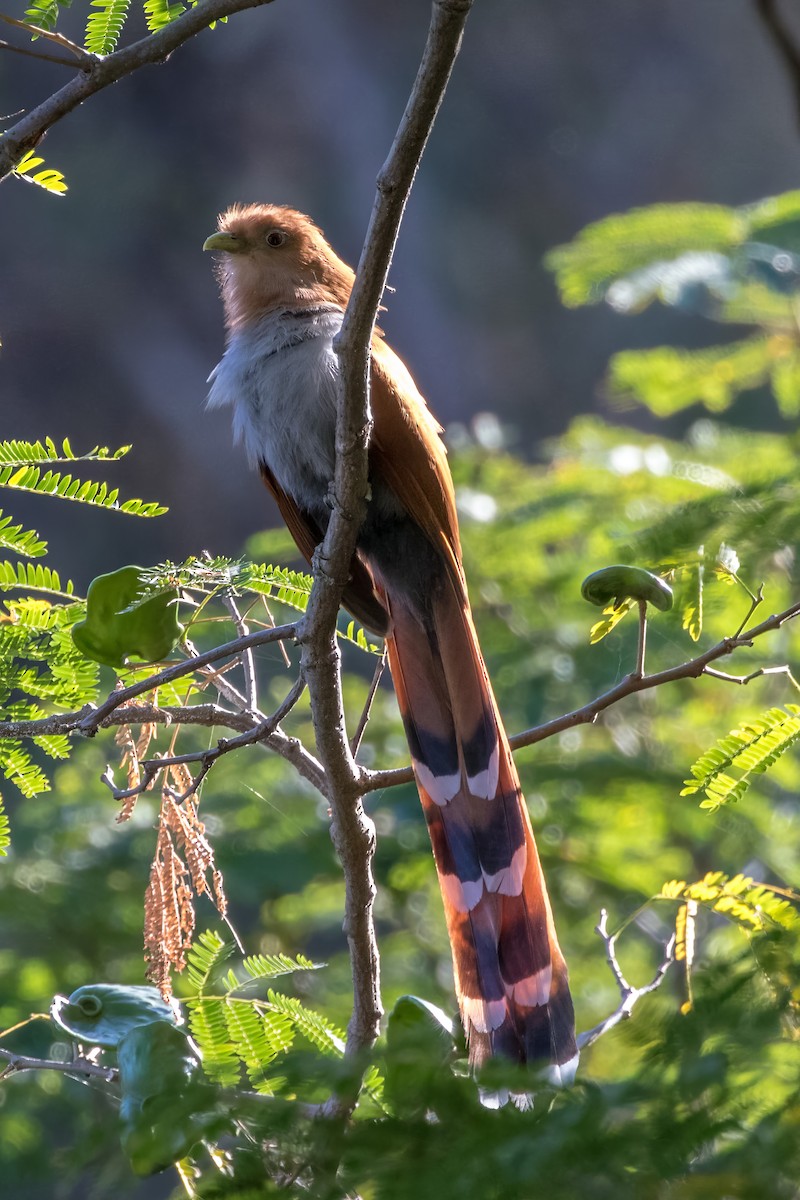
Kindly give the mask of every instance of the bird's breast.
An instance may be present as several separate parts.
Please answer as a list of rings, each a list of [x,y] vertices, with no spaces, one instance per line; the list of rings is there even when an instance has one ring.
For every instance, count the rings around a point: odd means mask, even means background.
[[[334,472],[337,360],[331,344],[341,325],[342,315],[338,310],[304,314],[278,313],[265,318],[251,329],[234,333],[223,357],[210,378],[209,407],[232,406],[235,439],[242,442],[252,465],[265,461],[283,489],[303,508],[315,514],[323,504]]]

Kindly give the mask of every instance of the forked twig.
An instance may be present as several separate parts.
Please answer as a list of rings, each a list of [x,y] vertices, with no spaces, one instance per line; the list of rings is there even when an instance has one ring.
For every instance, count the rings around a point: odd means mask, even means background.
[[[608,911],[602,908],[600,919],[595,930],[605,944],[607,961],[620,991],[621,1001],[615,1012],[591,1029],[579,1035],[577,1039],[578,1049],[582,1050],[592,1044],[622,1021],[630,1018],[635,1006],[642,997],[655,991],[660,987],[675,956],[675,933],[671,936],[665,947],[663,958],[651,982],[637,989],[626,980],[616,956],[616,941],[618,934],[609,934],[608,929]]]

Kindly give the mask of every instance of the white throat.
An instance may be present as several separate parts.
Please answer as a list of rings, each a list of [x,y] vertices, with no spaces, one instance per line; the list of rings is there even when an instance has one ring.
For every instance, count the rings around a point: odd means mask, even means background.
[[[331,345],[341,326],[343,312],[335,306],[318,306],[310,309],[277,311],[267,315],[252,327],[233,333],[223,357],[210,376],[209,408],[232,405],[234,440],[243,442],[251,466],[265,461],[282,487],[304,507],[316,507],[334,473],[334,443],[338,362]]]

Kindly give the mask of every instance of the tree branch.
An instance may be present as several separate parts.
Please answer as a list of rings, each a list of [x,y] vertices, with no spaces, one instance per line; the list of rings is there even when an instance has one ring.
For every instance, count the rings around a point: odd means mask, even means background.
[[[44,39],[55,45],[67,50],[72,55],[72,59],[60,58],[51,60],[74,68],[77,62],[84,70],[92,67],[98,60],[97,56],[91,54],[62,34],[54,30],[49,30],[29,22],[0,13],[0,21],[23,31],[30,36]],[[46,55],[38,56],[47,58]]]
[[[255,709],[257,705],[256,676],[252,648],[249,648],[243,652],[242,661],[245,683],[245,693],[248,705],[251,709]],[[238,608],[233,594],[229,593],[223,596],[223,602],[231,615],[239,638],[248,636],[249,630]]]
[[[43,136],[52,126],[95,94],[144,66],[164,62],[175,49],[216,21],[240,11],[268,4],[273,0],[199,0],[198,4],[190,9],[172,23],[132,44],[104,57],[89,55],[80,59],[79,72],[75,77],[9,128],[0,141],[0,180],[7,176],[25,153],[35,148]]]
[[[114,1082],[118,1076],[117,1069],[103,1066],[87,1058],[79,1057],[68,1062],[35,1058],[19,1054],[0,1048],[0,1061],[5,1061],[6,1065],[0,1072],[0,1081],[13,1075],[28,1070],[46,1070],[57,1071],[64,1074],[76,1074],[86,1077],[96,1077],[108,1082]]]
[[[581,1051],[592,1044],[622,1021],[630,1017],[635,1006],[642,997],[656,990],[660,987],[670,966],[674,960],[675,944],[675,934],[671,936],[665,947],[664,956],[651,982],[639,988],[634,987],[625,979],[616,956],[616,944],[617,934],[612,935],[608,933],[608,913],[604,908],[595,930],[605,943],[607,960],[620,991],[621,1001],[616,1011],[593,1028],[579,1035],[577,1039],[578,1049]]]
[[[383,651],[377,663],[358,725],[350,743],[351,755],[356,756],[369,720],[371,710],[386,664],[386,647]]]
[[[65,66],[71,69],[75,69],[75,63],[74,59],[70,59],[65,56],[57,55],[31,49],[27,47],[16,46],[0,38],[0,49],[24,56]]]
[[[315,582],[306,617],[297,634],[303,645],[302,667],[309,689],[318,752],[328,778],[332,836],[346,881],[345,920],[354,986],[354,1009],[348,1026],[347,1055],[357,1055],[371,1047],[377,1037],[381,1015],[378,951],[372,913],[375,886],[372,871],[375,831],[360,802],[364,789],[363,772],[356,766],[348,742],[342,703],[335,621],[365,509],[368,489],[367,454],[370,433],[369,378],[371,338],[404,208],[428,137],[455,61],[471,0],[434,0],[431,22],[421,64],[391,150],[377,180],[377,192],[352,293],[335,346],[341,364],[336,429],[336,457],[332,513],[323,544],[317,550],[314,563]],[[356,1099],[352,1091],[332,1102],[330,1112],[348,1113]]]
[[[86,736],[93,736],[107,715],[129,700],[193,672],[218,660],[245,652],[252,647],[296,638],[298,627],[294,622],[277,627],[259,630],[244,637],[240,637],[204,653],[191,655],[185,662],[166,668],[157,674],[128,687],[112,693],[100,706],[89,711],[75,728]],[[3,727],[0,723],[0,736],[3,736]]]
[[[616,685],[582,707],[510,737],[509,742],[513,751],[535,744],[559,733],[583,724],[593,724],[601,713],[626,697],[683,679],[698,678],[704,675],[720,677],[721,673],[709,668],[711,663],[732,653],[739,648],[751,646],[757,638],[777,629],[800,614],[800,601],[779,613],[771,616],[744,633],[723,639],[697,657],[676,666],[648,675],[629,674]],[[397,786],[414,780],[411,767],[385,771],[367,771],[364,786],[367,792]],[[744,677],[721,676],[729,681],[746,683],[763,674],[785,672],[795,681],[786,667],[761,668]]]
[[[796,123],[800,123],[800,50],[793,40],[788,26],[781,17],[775,0],[756,0],[756,10],[765,31],[775,49],[787,72],[794,97]]]
[[[218,740],[217,747],[196,752],[141,760],[140,765],[142,777],[138,785],[125,789],[116,789],[112,770],[108,766],[101,778],[111,791],[115,800],[126,800],[147,790],[160,772],[172,766],[200,763],[201,769],[191,786],[177,801],[182,801],[195,792],[216,761],[227,753],[258,742],[267,741],[300,698],[305,688],[305,682],[299,677],[274,713],[254,724],[235,738]]]
[[[217,705],[161,706],[148,705],[134,706],[127,701],[200,666],[202,674],[218,658],[230,657],[250,646],[278,639],[282,641],[297,635],[294,624],[256,632],[190,659],[120,692],[115,692],[98,708],[89,705],[76,712],[56,714],[35,720],[0,722],[0,738],[30,738],[88,730],[90,736],[100,728],[139,723],[217,725],[242,733],[250,733],[259,721],[267,720],[262,713],[247,715],[247,700],[231,684],[226,689],[227,698],[241,711],[234,713]],[[677,666],[640,678],[630,675],[585,706],[509,738],[511,748],[517,750],[536,743],[565,730],[583,724],[592,723],[605,710],[630,695],[682,679],[706,676],[744,685],[763,675],[785,673],[794,686],[798,686],[788,666],[762,667],[740,677],[715,670],[709,665],[800,615],[800,602],[756,625],[745,634],[723,640],[699,656]],[[265,744],[292,763],[306,780],[327,796],[325,774],[319,762],[296,740],[276,730],[265,739]],[[411,767],[374,771],[358,767],[358,789],[364,794],[413,782]],[[212,682],[220,683],[219,677],[212,674]]]

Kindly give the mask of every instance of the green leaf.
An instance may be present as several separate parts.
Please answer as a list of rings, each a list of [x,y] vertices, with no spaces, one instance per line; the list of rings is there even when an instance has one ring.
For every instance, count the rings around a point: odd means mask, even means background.
[[[91,7],[100,10],[89,15],[86,30],[84,44],[87,52],[101,55],[111,54],[116,46],[128,13],[130,0],[91,0]]]
[[[173,4],[168,0],[145,0],[143,6],[148,30],[153,33],[170,24],[186,11],[186,5],[179,0]]]
[[[23,795],[29,798],[51,790],[50,782],[39,766],[33,762],[30,753],[19,739],[7,738],[0,740],[0,770],[5,777],[16,786]]]
[[[268,993],[268,1001],[273,1010],[288,1017],[296,1031],[303,1035],[309,1042],[324,1053],[342,1057],[345,1049],[345,1033],[329,1023],[318,1013],[305,1007],[299,1000],[285,996],[270,989]]]
[[[581,586],[581,594],[585,600],[601,608],[611,604],[617,609],[625,599],[648,602],[660,611],[668,611],[673,605],[673,591],[662,578],[643,568],[629,565],[616,564],[596,570],[584,579]]]
[[[0,486],[41,494],[53,495],[65,499],[145,517],[151,517],[163,514],[168,509],[153,502],[144,502],[139,499],[132,499],[119,504],[119,493],[117,489],[109,490],[107,484],[81,480],[72,476],[49,470],[42,474],[40,466],[23,462],[20,466],[0,458],[0,463],[5,461],[8,465],[0,465]]]
[[[800,351],[792,347],[787,347],[786,353],[775,359],[771,375],[771,384],[781,415],[788,420],[795,420],[800,414]]]
[[[785,929],[796,928],[800,923],[800,915],[796,907],[800,901],[800,893],[756,882],[750,877],[739,874],[732,877],[718,871],[707,873],[703,879],[689,884],[682,880],[672,880],[663,885],[656,899],[679,900],[700,904],[742,926],[746,931],[761,932],[773,925]]]
[[[40,564],[20,563],[16,564],[6,561],[0,561],[0,591],[22,588],[41,592],[67,599],[73,599],[74,585],[70,579],[63,585],[57,572]]]
[[[634,601],[625,599],[620,605],[610,604],[603,610],[604,618],[593,625],[590,630],[590,645],[596,644],[609,634],[634,606]]]
[[[0,441],[0,464],[34,465],[50,464],[60,462],[85,461],[115,461],[126,455],[131,449],[129,444],[112,451],[107,447],[95,447],[90,451],[82,455],[77,455],[73,452],[69,439],[64,438],[60,451],[53,440],[48,437],[43,441],[32,442],[14,439]]]
[[[609,379],[612,395],[618,399],[633,399],[643,404],[658,417],[667,417],[696,403],[701,403],[713,413],[725,411],[740,392],[761,386],[770,378],[775,350],[773,340],[759,336],[722,346],[692,351],[679,350],[666,346],[644,351],[623,351],[611,359]]]
[[[187,956],[187,969],[186,978],[192,995],[198,997],[204,996],[221,969],[223,963],[234,954],[235,948],[233,942],[225,942],[215,931],[207,930],[200,933],[193,942]]]
[[[258,955],[245,957],[242,964],[250,979],[254,981],[273,978],[298,971],[319,970],[322,964],[315,963],[299,954],[295,958],[282,954]],[[237,986],[242,986],[241,982],[237,981]]]
[[[677,582],[675,590],[676,594],[676,606],[681,615],[681,626],[689,635],[693,642],[698,642],[703,628],[705,569],[701,548],[698,560],[682,564],[676,568]]]
[[[226,1018],[226,1000],[198,997],[186,1001],[191,1032],[202,1053],[204,1069],[209,1078],[223,1086],[232,1087],[239,1083],[241,1076],[241,1061],[230,1035]]]
[[[31,6],[26,10],[23,19],[26,23],[48,31],[55,29],[59,15],[62,11],[70,8],[73,0],[32,0]]]
[[[733,730],[697,759],[690,769],[693,778],[686,780],[681,795],[693,795],[703,791],[706,798],[699,807],[714,812],[726,803],[739,801],[751,785],[754,776],[766,772],[800,737],[800,706],[787,704],[785,708],[772,708],[753,721],[744,723]],[[738,771],[739,775],[730,775],[729,771]]]
[[[8,848],[11,844],[9,823],[4,808],[2,795],[0,793],[0,856],[6,857]]]
[[[417,996],[407,995],[399,998],[388,1018],[386,1058],[386,1096],[396,1112],[408,1115],[424,1111],[429,1107],[428,1096],[432,1083],[446,1070],[456,1048],[454,1024],[440,1008]]]
[[[68,189],[63,175],[60,171],[50,168],[39,171],[35,170],[44,163],[44,159],[29,151],[11,170],[14,175],[38,186],[55,195],[63,195]]]
[[[143,578],[147,591],[158,591],[166,586],[199,592],[210,598],[231,588],[236,594],[252,594],[276,601],[300,612],[306,611],[313,584],[313,576],[283,567],[227,558],[220,556],[212,559],[192,557],[181,564],[166,563],[145,571]],[[382,648],[369,638],[355,621],[349,621],[344,628],[337,628],[338,637],[372,654],[381,654]]]
[[[711,314],[730,291],[733,271],[731,260],[726,256],[717,253],[694,251],[670,260],[653,262],[633,273],[615,280],[606,289],[605,300],[616,312],[628,314],[641,312],[655,300],[686,311]]]
[[[36,531],[24,529],[22,525],[12,523],[12,516],[3,516],[3,512],[0,508],[0,550],[9,551],[28,557],[41,557],[47,553],[47,543],[41,539]]]
[[[73,626],[72,635],[76,646],[83,655],[97,662],[121,668],[129,657],[134,656],[146,662],[155,662],[164,658],[172,651],[183,631],[176,614],[179,593],[174,589],[166,590],[138,603],[141,595],[142,569],[136,566],[128,566],[111,573],[99,576],[90,583],[86,604],[86,619]]]
[[[752,240],[767,241],[773,244],[800,253],[800,191],[794,190],[737,209],[740,215],[747,225],[748,235]]]

